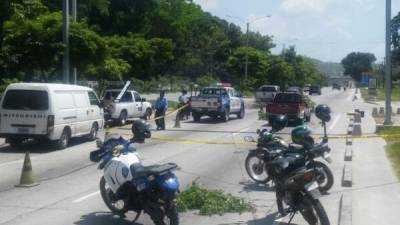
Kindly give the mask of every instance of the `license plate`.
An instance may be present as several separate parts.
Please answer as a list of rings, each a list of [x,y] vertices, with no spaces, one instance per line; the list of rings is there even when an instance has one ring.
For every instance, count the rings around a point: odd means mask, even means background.
[[[19,128],[18,129],[18,133],[29,133],[29,128],[21,127]]]
[[[311,183],[310,183],[305,186],[307,191],[311,194],[314,199],[318,199],[321,195],[320,191],[319,190],[319,186],[317,182],[315,181]]]

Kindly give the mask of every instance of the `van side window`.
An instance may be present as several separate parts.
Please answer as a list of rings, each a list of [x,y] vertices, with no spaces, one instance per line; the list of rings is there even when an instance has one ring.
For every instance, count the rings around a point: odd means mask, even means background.
[[[134,93],[135,102],[141,102],[141,98],[139,94],[138,93]]]
[[[98,105],[99,103],[99,101],[95,93],[90,91],[89,93],[88,91],[88,94],[91,106],[92,105]]]

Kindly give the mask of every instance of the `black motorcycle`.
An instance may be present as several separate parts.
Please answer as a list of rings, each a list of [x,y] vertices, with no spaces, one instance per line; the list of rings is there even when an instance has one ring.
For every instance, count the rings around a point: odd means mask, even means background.
[[[267,172],[266,163],[278,157],[286,154],[297,153],[301,155],[305,158],[305,164],[308,169],[314,169],[316,173],[316,179],[319,185],[320,192],[326,192],[333,186],[334,178],[330,168],[325,164],[314,159],[320,158],[324,159],[326,162],[331,163],[330,153],[330,149],[328,146],[328,138],[326,132],[326,121],[322,120],[322,125],[324,128],[324,138],[318,151],[314,150],[313,154],[305,155],[304,153],[314,146],[305,146],[293,144],[288,144],[281,138],[275,135],[275,133],[283,129],[285,126],[280,126],[273,123],[271,131],[264,129],[261,131],[258,130],[257,148],[249,151],[245,161],[245,167],[247,172],[251,179],[258,183],[268,183],[271,179]],[[245,141],[253,141],[253,137],[245,137]]]
[[[318,187],[319,187],[317,180],[317,172],[313,169],[309,169],[305,166],[300,166],[304,164],[304,158],[293,155],[288,155],[284,157],[282,155],[267,163],[267,172],[275,184],[276,200],[279,213],[284,216],[291,214],[289,224],[290,224],[293,218],[298,211],[309,224],[312,225],[330,225],[330,222],[325,210],[319,200],[321,194]],[[307,150],[307,154],[314,154],[314,152],[319,151],[322,146],[315,146],[317,147]]]

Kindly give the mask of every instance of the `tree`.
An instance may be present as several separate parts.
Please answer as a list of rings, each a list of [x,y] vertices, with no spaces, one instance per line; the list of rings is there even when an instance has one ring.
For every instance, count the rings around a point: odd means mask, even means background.
[[[353,52],[349,54],[341,61],[341,63],[345,70],[344,74],[350,76],[357,81],[360,81],[364,72],[367,72],[372,71],[372,66],[373,64],[376,60],[375,56],[371,53]]]
[[[395,16],[392,20],[392,27],[391,29],[392,37],[393,57],[393,61],[396,66],[400,65],[400,11],[397,16]]]
[[[228,70],[233,76],[231,82],[237,85],[240,85],[242,89],[251,87],[254,88],[266,83],[267,83],[269,78],[267,74],[269,67],[269,56],[263,52],[250,47],[240,47],[234,51],[232,55],[228,58],[227,65]],[[248,56],[248,64],[249,62],[248,71],[248,75],[247,80],[244,79],[244,75],[245,61],[246,53]]]
[[[282,90],[285,90],[287,86],[295,80],[295,75],[294,68],[288,63],[280,56],[275,56],[271,57],[271,65],[268,71],[268,75],[270,84],[281,86]]]

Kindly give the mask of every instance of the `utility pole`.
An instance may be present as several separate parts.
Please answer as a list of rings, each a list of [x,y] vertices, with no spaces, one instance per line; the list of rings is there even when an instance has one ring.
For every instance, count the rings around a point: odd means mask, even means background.
[[[245,64],[245,81],[247,81],[248,77],[248,60],[249,62],[248,55],[249,39],[249,27],[250,23],[248,21],[246,24],[246,44],[247,50],[246,48]]]
[[[74,22],[78,21],[77,20],[77,0],[72,0],[72,17]],[[77,70],[76,65],[74,65],[73,72],[73,84],[77,84]]]
[[[68,84],[70,83],[69,76],[69,0],[63,0],[63,42],[65,46],[64,48],[63,65],[63,79],[64,83]]]
[[[386,0],[386,47],[385,68],[385,107],[386,105],[385,113],[386,111],[384,125],[389,125],[393,124],[391,118],[392,111],[391,102],[391,74],[392,70],[391,53],[391,0]]]

